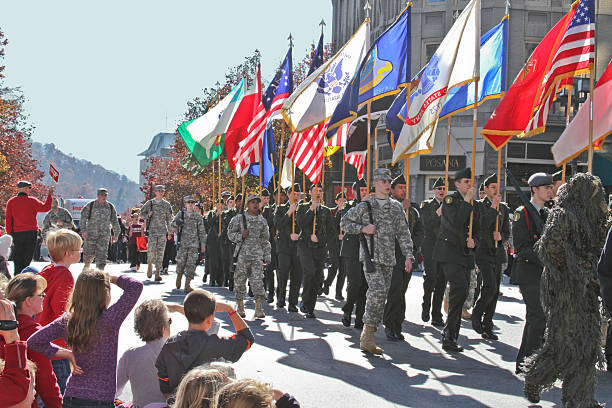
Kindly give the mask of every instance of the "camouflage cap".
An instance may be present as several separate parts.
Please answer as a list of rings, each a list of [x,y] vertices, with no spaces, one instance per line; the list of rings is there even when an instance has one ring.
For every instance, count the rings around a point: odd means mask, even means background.
[[[190,195],[186,196],[183,199],[184,202],[196,202],[196,200],[194,196]]]
[[[165,191],[165,186],[160,184],[161,185],[156,185],[155,187],[155,191]]]
[[[257,199],[255,200],[261,201],[261,197],[260,199],[259,195],[254,194],[247,196],[247,201],[245,202],[249,203],[251,201]]]
[[[392,179],[391,173],[389,169],[383,168],[378,168],[373,171],[373,181],[382,180],[384,180],[391,181]]]

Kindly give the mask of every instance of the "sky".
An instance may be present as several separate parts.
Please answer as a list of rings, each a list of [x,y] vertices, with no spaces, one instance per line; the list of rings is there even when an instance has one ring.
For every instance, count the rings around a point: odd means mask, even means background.
[[[187,108],[187,101],[201,94],[202,89],[223,81],[225,72],[241,62],[257,48],[261,51],[262,76],[269,81],[287,52],[289,32],[294,36],[294,64],[301,61],[320,34],[319,21],[325,19],[325,42],[331,42],[331,24],[332,8],[330,0],[224,0],[131,0],[95,2],[79,0],[2,0],[0,27],[9,41],[4,62],[7,87],[21,87],[27,100],[25,107],[34,126],[33,141],[53,143],[63,152],[99,164],[138,182],[140,153],[147,148],[154,135],[160,132],[174,132]]]

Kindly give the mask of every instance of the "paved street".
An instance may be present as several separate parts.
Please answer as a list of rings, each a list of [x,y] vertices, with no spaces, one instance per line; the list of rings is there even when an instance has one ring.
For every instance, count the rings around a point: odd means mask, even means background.
[[[255,335],[256,343],[234,366],[238,377],[252,377],[271,382],[274,387],[295,395],[304,407],[506,407],[531,406],[523,396],[523,383],[514,374],[514,361],[520,341],[524,320],[524,307],[517,287],[504,284],[495,319],[500,341],[484,341],[472,330],[469,322],[464,321],[459,342],[466,350],[461,354],[449,355],[441,349],[440,330],[421,322],[422,274],[416,273],[411,280],[407,296],[409,308],[403,327],[406,342],[390,342],[380,327],[375,339],[385,352],[383,358],[363,354],[359,349],[359,332],[353,328],[346,328],[340,323],[342,302],[325,296],[319,298],[316,311],[317,319],[305,319],[302,315],[266,306],[267,318],[253,322],[254,301],[247,302],[247,321]],[[164,277],[163,285],[147,281],[143,271],[132,275],[145,281],[145,288],[140,300],[160,297],[169,302],[182,302],[184,294],[173,288],[175,277],[172,265],[170,276]],[[123,325],[120,336],[120,352],[141,343],[133,331],[133,313]],[[599,376],[597,397],[600,402],[612,402],[612,373],[602,372]],[[560,406],[561,392],[558,384],[553,390],[542,394],[541,407]],[[188,327],[186,320],[182,315],[173,313],[173,334]],[[232,294],[227,289],[202,286],[226,301],[233,301]],[[228,316],[219,316],[222,335],[230,329]],[[127,265],[108,265],[107,271],[117,274],[128,269]],[[76,277],[82,268],[82,263],[70,268]],[[115,300],[121,293],[115,286],[112,295]],[[200,287],[202,270],[199,266],[197,273],[201,275],[195,281]],[[129,399],[129,386],[122,396]]]

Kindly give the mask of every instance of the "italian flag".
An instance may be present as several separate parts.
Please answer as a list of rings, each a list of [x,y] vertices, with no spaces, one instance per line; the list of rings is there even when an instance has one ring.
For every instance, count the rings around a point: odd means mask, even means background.
[[[228,95],[202,116],[190,121],[186,121],[179,126],[178,131],[189,150],[201,166],[204,166],[217,158],[222,154],[224,147],[224,137],[246,91],[246,82],[243,78],[230,92]]]

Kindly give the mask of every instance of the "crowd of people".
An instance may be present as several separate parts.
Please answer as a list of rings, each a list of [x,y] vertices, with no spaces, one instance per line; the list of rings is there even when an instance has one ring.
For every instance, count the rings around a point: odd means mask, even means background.
[[[495,173],[485,178],[478,191],[472,184],[471,168],[463,169],[454,174],[454,192],[449,194],[443,178],[433,184],[433,197],[415,207],[406,196],[406,181],[402,175],[393,178],[389,169],[374,169],[372,190],[361,179],[352,184],[354,198],[349,201],[344,191],[335,196],[335,207],[324,206],[321,184],[311,184],[305,193],[299,184],[271,193],[265,189],[244,198],[226,191],[207,213],[192,195],[184,197],[182,208],[177,213],[164,198],[164,185],[155,186],[155,197],[133,210],[126,229],[131,272],[147,263],[146,277],[159,283],[168,269],[163,260],[170,242],[176,243],[176,288],[186,293],[183,305],[167,305],[159,300],[145,300],[135,309],[135,331],[145,344],[127,351],[118,361],[117,348],[119,327],[138,301],[143,285],[129,274],[116,277],[105,273],[109,243],[116,242],[121,228],[106,189],[99,189],[97,199],[86,205],[81,214],[80,235],[68,229],[57,210],[45,236],[52,262],[38,274],[17,272],[8,283],[6,297],[17,305],[14,313],[4,300],[2,320],[17,320],[18,328],[3,331],[7,370],[20,370],[25,380],[19,386],[47,406],[113,406],[115,397],[129,381],[133,397],[132,406],[221,407],[300,406],[294,398],[256,380],[236,379],[231,366],[255,341],[246,321],[245,299],[249,293],[255,300],[254,318],[265,318],[264,302],[314,319],[318,295],[328,295],[335,279],[334,298],[345,301],[341,323],[361,330],[360,347],[366,353],[383,354],[373,335],[382,323],[387,339],[401,342],[406,309],[405,296],[414,265],[424,261],[422,320],[441,329],[442,348],[451,354],[463,351],[458,341],[462,318],[470,320],[473,329],[486,341],[499,340],[493,322],[503,274],[508,272],[511,283],[518,285],[526,307],[525,325],[516,362],[516,374],[525,377],[525,395],[532,403],[559,378],[564,380],[563,404],[567,406],[594,406],[596,362],[604,360],[601,347],[600,279],[606,308],[610,306],[610,250],[602,252],[609,226],[609,213],[599,178],[580,173],[564,184],[560,174],[537,173],[529,177],[530,197],[521,197],[523,204],[513,211],[502,200]],[[7,229],[13,238],[15,268],[27,266],[30,241],[13,232],[31,232],[36,221]],[[210,292],[192,287],[198,264],[205,264],[203,281],[211,286],[225,286],[235,294],[235,307],[218,301]],[[228,313],[236,334],[229,338],[216,335],[214,313]],[[52,206],[51,196],[43,203],[28,195],[26,185],[18,197],[25,203],[33,199],[29,216]],[[189,324],[188,330],[170,336],[171,312],[183,313]],[[82,258],[85,265],[75,282],[68,268]],[[110,306],[111,283],[124,290],[118,301]],[[606,352],[608,370],[612,370],[612,339]],[[25,353],[38,369],[29,368],[19,353]],[[577,299],[572,292],[578,287],[585,293]]]

